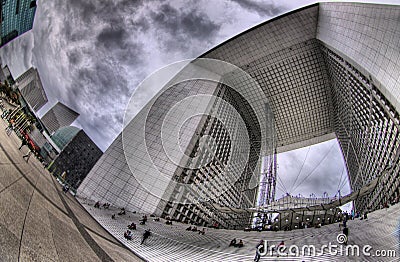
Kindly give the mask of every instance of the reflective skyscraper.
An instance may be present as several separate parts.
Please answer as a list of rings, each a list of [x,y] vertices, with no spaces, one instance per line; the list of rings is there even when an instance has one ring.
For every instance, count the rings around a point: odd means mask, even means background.
[[[1,40],[0,47],[6,44],[15,38],[32,29],[36,10],[37,5],[35,0],[2,0],[1,3]]]

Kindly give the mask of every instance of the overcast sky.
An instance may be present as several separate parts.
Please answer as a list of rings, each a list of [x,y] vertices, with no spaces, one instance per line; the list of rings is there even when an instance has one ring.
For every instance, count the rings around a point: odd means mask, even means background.
[[[194,58],[218,44],[255,25],[281,14],[315,2],[310,0],[265,1],[243,0],[144,1],[128,0],[111,1],[89,0],[39,1],[33,30],[27,33],[0,49],[0,55],[4,64],[8,64],[15,78],[33,65],[38,68],[49,102],[38,114],[42,115],[59,100],[81,114],[73,125],[83,128],[103,151],[109,146],[122,129],[124,111],[130,96],[138,84],[148,75],[161,67],[179,60]],[[343,167],[343,161],[338,144],[334,141],[311,147],[297,183],[300,183],[318,163],[317,169],[292,193],[303,193],[308,196],[309,192],[318,190],[318,196],[326,190],[331,196],[336,190]],[[308,148],[280,155],[279,172],[283,181],[290,187],[290,181],[294,181],[300,170]],[[284,191],[279,185],[278,197]],[[328,155],[324,161],[319,160]]]

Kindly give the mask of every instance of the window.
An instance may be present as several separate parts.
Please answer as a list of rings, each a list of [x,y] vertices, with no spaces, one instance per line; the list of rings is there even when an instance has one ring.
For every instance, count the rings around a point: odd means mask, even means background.
[[[16,15],[19,14],[20,4],[20,0],[17,0],[16,3],[16,9],[15,13]]]

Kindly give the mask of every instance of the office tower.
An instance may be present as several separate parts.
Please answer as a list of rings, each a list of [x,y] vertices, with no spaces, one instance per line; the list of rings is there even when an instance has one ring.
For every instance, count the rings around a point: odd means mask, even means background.
[[[62,152],[58,155],[56,159],[49,166],[49,171],[58,176],[63,176],[64,181],[66,183],[74,188],[77,188],[103,153],[91,139],[87,135],[83,130],[79,130],[70,140],[63,148]]]
[[[37,69],[32,67],[29,69],[16,79],[16,85],[20,91],[23,98],[30,108],[36,112],[42,108],[48,101],[47,96],[44,89]]]
[[[32,29],[36,10],[37,5],[35,0],[1,0],[1,7],[1,41],[0,46],[3,46],[17,37],[28,31]]]
[[[5,76],[5,80],[10,84],[8,85],[12,85],[16,82],[15,81],[8,66],[6,64],[2,69],[3,72]]]
[[[47,130],[49,134],[52,134],[61,127],[68,126],[73,122],[74,122],[79,115],[79,114],[65,105],[59,102],[51,108],[41,119],[42,122],[44,126]]]
[[[111,203],[132,210],[172,217],[181,221],[208,225],[215,222],[226,228],[242,228],[250,224],[252,213],[248,212],[247,219],[223,210],[245,210],[249,206],[257,205],[255,193],[248,178],[249,173],[232,170],[226,172],[226,163],[244,164],[237,159],[233,161],[229,146],[237,145],[242,150],[241,142],[249,141],[250,149],[245,167],[256,174],[261,182],[260,158],[265,156],[266,145],[256,145],[271,133],[263,134],[269,121],[254,117],[257,113],[255,103],[263,99],[273,112],[276,141],[271,144],[278,153],[316,144],[334,138],[338,139],[346,166],[352,191],[357,191],[374,179],[380,177],[378,185],[370,195],[355,199],[355,209],[361,212],[375,209],[399,195],[399,178],[400,86],[400,51],[399,6],[350,3],[319,3],[277,17],[238,35],[203,54],[200,58],[216,59],[230,63],[244,70],[261,87],[245,99],[230,88],[248,85],[249,79],[236,77],[237,72],[228,72],[219,79],[236,78],[229,87],[219,82],[213,84],[203,79],[186,80],[169,86],[150,101],[124,129],[96,164],[78,190],[78,196]],[[179,136],[184,142],[182,147],[176,139],[172,141],[173,132],[164,135],[160,130],[164,123],[175,123],[168,118],[169,111],[175,111],[174,116],[185,116],[185,108],[176,113],[174,106],[192,95],[212,94],[229,102],[243,118],[247,132],[239,128],[237,133],[226,135],[222,123],[230,117],[229,111],[221,111],[220,123],[212,117],[200,117],[196,121],[180,125]],[[183,156],[172,165],[163,154],[175,148],[186,152],[187,158]],[[199,139],[210,134],[215,136],[216,161],[207,154],[209,144]],[[202,111],[206,116],[211,108],[219,108],[217,102],[208,101]],[[212,160],[199,168],[191,168],[193,158],[200,162],[204,159]],[[191,199],[201,188],[206,196],[215,195],[204,199]],[[233,175],[239,179],[230,182],[228,177]],[[170,186],[174,181],[185,185]],[[189,102],[185,107],[189,112],[192,106]],[[226,178],[224,183],[214,177]],[[216,71],[222,67],[215,66]]]

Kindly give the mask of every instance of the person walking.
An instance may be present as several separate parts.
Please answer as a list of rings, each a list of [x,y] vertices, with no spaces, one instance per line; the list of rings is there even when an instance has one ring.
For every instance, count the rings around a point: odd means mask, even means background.
[[[264,245],[264,241],[262,239],[256,247],[256,254],[254,260],[255,262],[259,262],[260,258],[261,258],[261,254],[264,253],[264,249],[265,249]]]
[[[147,229],[143,234],[143,239],[142,237],[141,246],[151,234],[150,229]]]
[[[349,233],[349,231],[348,227],[344,227],[343,232],[343,233],[346,237],[344,244],[347,245]]]
[[[23,157],[26,161],[27,163],[32,153],[32,151],[29,151],[28,154],[23,156]]]
[[[21,146],[17,149],[20,150],[21,150],[24,145],[27,145],[27,142],[25,138],[23,138]]]

